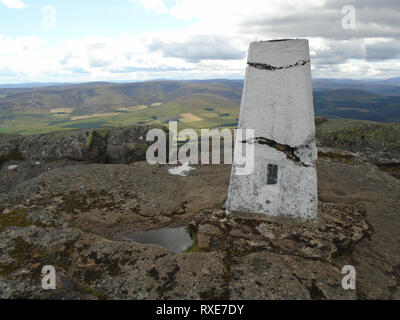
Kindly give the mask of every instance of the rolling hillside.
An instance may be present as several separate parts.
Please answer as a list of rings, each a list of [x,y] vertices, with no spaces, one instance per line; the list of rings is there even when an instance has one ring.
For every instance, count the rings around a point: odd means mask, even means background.
[[[170,120],[178,120],[183,126],[195,128],[202,128],[223,126],[230,123],[236,126],[241,96],[242,81],[217,80],[215,81],[157,81],[121,84],[109,83],[92,83],[76,85],[64,85],[34,88],[12,88],[0,89],[0,132],[29,134],[74,128],[91,128],[103,125],[154,124],[166,123]]]
[[[323,91],[314,92],[314,102],[316,115],[323,116],[330,118],[343,118],[374,121],[385,122],[395,122],[400,121],[400,96],[388,96],[380,95],[357,89],[337,89],[339,90]]]
[[[238,122],[240,102],[243,84],[242,80],[165,81],[166,80],[128,83],[111,83],[103,82],[44,86],[8,88],[0,88],[0,133],[12,133],[31,134],[80,128],[95,128],[105,125],[164,124],[171,120],[177,120],[180,127],[198,129],[203,128],[236,127]],[[314,103],[316,115],[331,118],[345,118],[386,122],[400,122],[400,96],[380,94],[373,90],[368,91],[353,87],[356,82],[349,80],[331,80],[315,79]],[[373,86],[379,85],[394,93],[400,88],[395,82],[389,81],[386,85],[381,82]],[[371,86],[372,81],[364,81],[360,87]]]

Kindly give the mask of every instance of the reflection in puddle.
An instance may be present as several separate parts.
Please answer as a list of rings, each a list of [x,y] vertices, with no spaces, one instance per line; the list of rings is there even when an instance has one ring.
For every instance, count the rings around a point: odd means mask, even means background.
[[[133,232],[125,235],[125,240],[137,242],[143,244],[156,244],[160,245],[173,252],[179,253],[184,251],[193,245],[193,241],[190,236],[185,227],[181,227],[177,228],[164,228],[156,230],[142,231]]]

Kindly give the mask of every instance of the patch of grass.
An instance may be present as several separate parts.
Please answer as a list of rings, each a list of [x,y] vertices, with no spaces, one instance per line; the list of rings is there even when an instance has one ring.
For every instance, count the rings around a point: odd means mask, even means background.
[[[76,210],[78,210],[82,212],[88,212],[91,208],[91,207],[86,200],[85,196],[76,191],[70,191],[69,193],[63,196],[63,209],[67,212],[72,213]]]
[[[400,123],[386,123],[386,124],[367,121],[359,121],[343,119],[341,120],[331,120],[324,123],[317,127],[317,137],[321,144],[328,147],[333,147],[341,149],[350,150],[354,152],[367,149],[382,150],[398,150],[400,139]]]
[[[346,154],[342,154],[330,152],[323,152],[319,151],[318,153],[318,157],[323,158],[328,158],[332,159],[346,161],[344,162],[348,163],[355,159],[355,157],[351,155]]]
[[[119,266],[118,262],[113,261],[109,263],[107,268],[110,275],[113,276],[118,276],[120,274],[121,270],[121,268]]]
[[[11,273],[23,267],[32,255],[33,250],[33,246],[21,238],[16,238],[14,241],[14,250],[9,255],[15,259],[15,263],[8,265],[1,265],[0,264],[1,268],[0,274],[2,275],[6,275]]]
[[[94,139],[100,137],[106,140],[108,138],[110,131],[109,133],[109,129],[105,129],[99,128],[101,129],[98,129],[90,131],[86,145],[89,148],[93,145]]]
[[[186,253],[197,252],[199,251],[198,244],[198,239],[197,232],[190,232],[190,236],[193,241],[193,243],[189,248],[184,251]]]
[[[107,300],[108,298],[107,294],[104,293],[98,290],[88,287],[87,287],[83,290],[85,294],[94,296],[95,297],[99,300]]]
[[[25,210],[21,209],[16,209],[8,213],[6,213],[0,214],[0,231],[1,231],[5,228],[14,226],[17,227],[25,227],[31,225],[31,224],[27,219],[27,214]]]

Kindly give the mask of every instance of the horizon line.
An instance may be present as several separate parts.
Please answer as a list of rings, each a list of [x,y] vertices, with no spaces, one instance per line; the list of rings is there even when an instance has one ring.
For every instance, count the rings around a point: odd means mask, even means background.
[[[183,81],[181,82],[190,81],[244,81],[244,78],[216,78],[194,79],[183,79],[153,78],[155,79],[139,80],[107,80],[91,81],[75,82],[63,81],[59,82],[55,81],[36,81],[30,82],[8,83],[0,83],[0,89],[5,89],[1,86],[8,86],[9,89],[14,88],[11,86],[27,86],[27,88],[30,86],[42,86],[65,85],[77,85],[101,83],[117,84],[118,83],[134,83],[162,81]],[[324,78],[316,77],[311,80],[329,80],[333,81],[337,80],[348,81],[364,81],[368,82],[373,81],[378,81],[395,80],[400,79],[400,77],[378,78],[358,79],[360,78]]]

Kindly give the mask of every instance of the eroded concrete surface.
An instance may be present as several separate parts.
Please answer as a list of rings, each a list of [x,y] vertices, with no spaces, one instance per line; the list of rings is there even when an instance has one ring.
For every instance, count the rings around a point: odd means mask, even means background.
[[[315,137],[314,112],[313,103],[309,49],[307,40],[286,40],[278,41],[254,42],[250,44],[238,127],[244,131],[248,129],[254,130],[254,138],[240,138],[245,147],[254,147],[254,172],[247,175],[239,175],[236,169],[241,167],[240,161],[234,162],[228,195],[227,211],[262,213],[268,216],[288,216],[305,219],[315,219],[318,210],[316,161],[317,155]],[[234,157],[238,158],[239,151]]]

